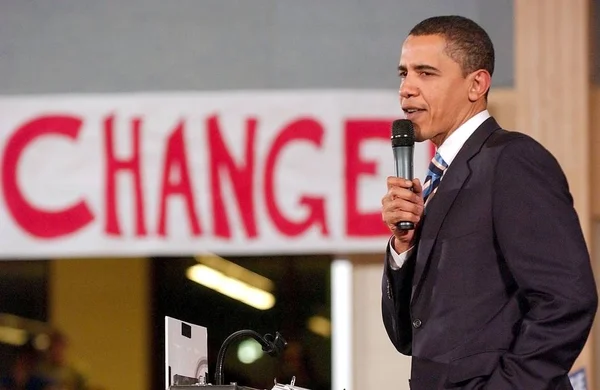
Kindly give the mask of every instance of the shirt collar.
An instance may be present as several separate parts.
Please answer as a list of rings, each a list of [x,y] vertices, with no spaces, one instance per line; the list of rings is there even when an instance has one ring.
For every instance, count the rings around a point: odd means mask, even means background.
[[[484,121],[490,117],[488,110],[483,110],[469,119],[455,130],[442,144],[437,150],[443,159],[447,163],[448,167],[452,162],[466,141]]]

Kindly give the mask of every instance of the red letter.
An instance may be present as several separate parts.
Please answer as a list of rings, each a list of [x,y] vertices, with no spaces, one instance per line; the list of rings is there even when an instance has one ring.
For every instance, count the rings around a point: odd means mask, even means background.
[[[300,119],[289,124],[275,140],[267,158],[265,174],[265,193],[268,211],[272,219],[279,231],[288,236],[295,236],[299,235],[309,228],[311,225],[316,224],[321,226],[321,233],[326,236],[328,233],[325,217],[325,200],[321,198],[302,196],[299,203],[310,210],[309,214],[304,221],[296,222],[288,220],[280,211],[276,205],[275,198],[274,177],[276,161],[283,148],[289,143],[296,140],[302,140],[309,141],[318,146],[321,146],[324,133],[322,126],[314,120],[310,119]]]
[[[19,187],[17,175],[19,159],[27,145],[39,137],[52,134],[67,137],[72,140],[76,140],[80,130],[81,120],[75,117],[61,116],[46,116],[31,121],[18,128],[7,143],[2,164],[2,173],[3,191],[8,209],[19,226],[29,233],[39,238],[54,238],[70,234],[80,229],[91,222],[95,218],[86,203],[82,201],[71,207],[58,211],[47,211],[33,206],[25,199]]]
[[[128,160],[119,160],[115,157],[114,144],[114,132],[113,125],[114,117],[110,116],[105,121],[105,142],[106,164],[106,225],[105,229],[108,234],[121,235],[117,212],[117,199],[116,176],[119,171],[130,171],[133,176],[135,196],[136,218],[136,232],[137,236],[145,236],[146,232],[144,216],[142,187],[141,186],[140,161],[140,124],[141,120],[137,118],[133,120],[133,146],[132,157]]]
[[[201,229],[196,212],[196,208],[192,192],[188,167],[187,158],[184,146],[183,129],[183,122],[176,129],[173,134],[169,137],[163,172],[162,186],[160,202],[160,213],[158,233],[162,236],[166,236],[166,213],[167,197],[178,194],[183,196],[186,203],[188,220],[194,236],[201,235]],[[171,179],[172,171],[176,168],[179,173],[179,178],[174,184]]]
[[[216,236],[227,238],[231,236],[229,224],[222,196],[220,173],[223,169],[227,171],[232,182],[243,223],[249,238],[257,237],[257,231],[254,210],[254,189],[253,185],[254,167],[254,152],[253,148],[256,130],[256,119],[248,119],[247,122],[244,164],[237,166],[229,153],[221,136],[216,115],[208,118],[208,128],[210,159],[211,185],[212,196],[214,204],[214,227]]]
[[[390,121],[360,120],[352,120],[346,122],[346,193],[347,197],[346,210],[347,221],[346,230],[348,236],[373,236],[384,235],[388,233],[387,227],[382,221],[381,212],[367,213],[360,213],[357,206],[358,190],[358,175],[372,175],[376,173],[376,166],[374,162],[370,161],[365,161],[360,159],[360,144],[364,141],[370,139],[390,139]]]

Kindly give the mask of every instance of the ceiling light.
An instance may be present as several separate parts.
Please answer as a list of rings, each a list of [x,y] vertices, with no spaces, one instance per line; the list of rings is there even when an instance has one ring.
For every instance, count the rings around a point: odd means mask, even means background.
[[[18,346],[24,345],[27,341],[28,335],[25,330],[6,326],[0,326],[0,342],[7,344]]]
[[[200,263],[220,272],[232,278],[237,279],[250,285],[269,292],[274,290],[274,283],[269,279],[261,275],[247,269],[237,264],[222,258],[216,255],[204,255],[202,256],[196,256],[196,260]]]
[[[255,308],[262,310],[267,310],[273,307],[275,303],[275,298],[271,293],[250,285],[248,283],[226,275],[222,272],[211,268],[202,264],[198,264],[187,269],[187,277],[191,280],[214,290],[229,297],[237,300]]]
[[[326,337],[330,337],[331,333],[331,321],[323,316],[313,316],[308,319],[307,327],[310,331],[321,336]]]

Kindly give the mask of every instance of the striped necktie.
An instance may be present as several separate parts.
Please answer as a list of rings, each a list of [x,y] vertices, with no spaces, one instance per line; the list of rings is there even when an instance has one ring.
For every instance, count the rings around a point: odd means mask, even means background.
[[[437,151],[434,157],[430,163],[428,172],[423,186],[423,190],[424,202],[427,202],[429,196],[434,194],[441,180],[442,176],[448,165]]]

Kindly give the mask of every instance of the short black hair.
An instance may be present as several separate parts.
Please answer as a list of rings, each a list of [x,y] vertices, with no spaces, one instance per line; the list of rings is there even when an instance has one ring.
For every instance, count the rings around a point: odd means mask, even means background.
[[[484,69],[488,71],[490,76],[493,74],[495,62],[495,54],[493,44],[488,34],[482,27],[472,20],[462,16],[454,15],[432,17],[424,20],[419,23],[410,31],[409,36],[438,35],[443,36],[447,43],[446,54],[460,65],[465,76],[468,74],[480,69]]]

